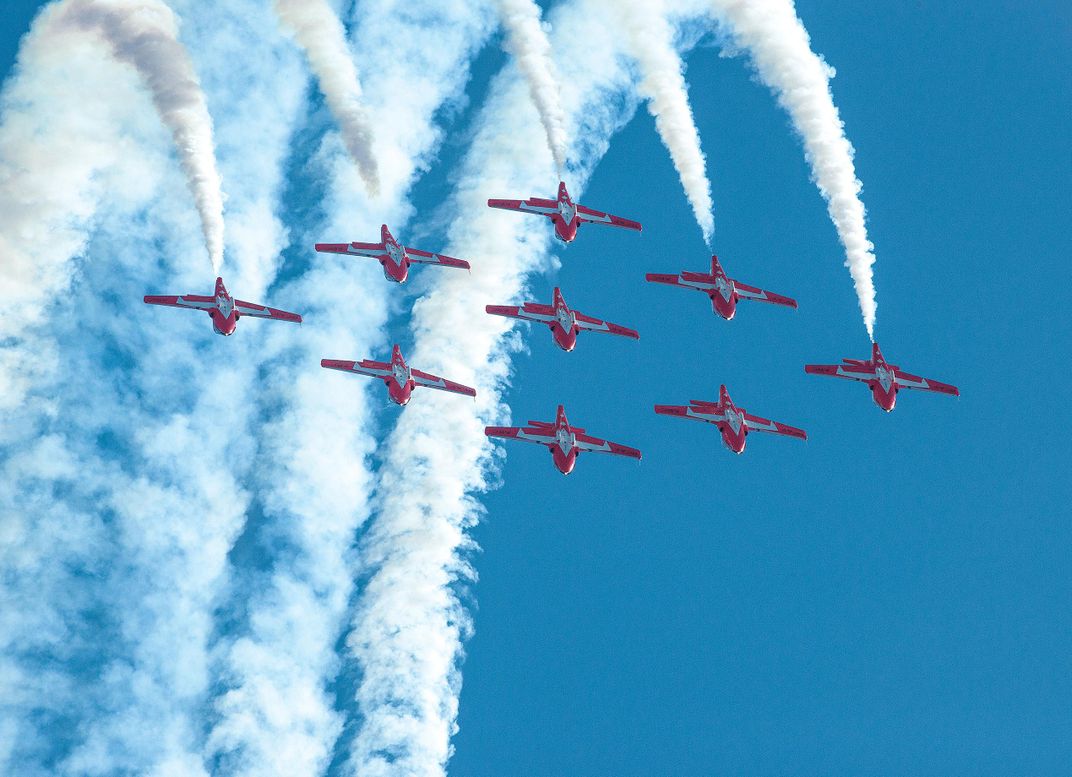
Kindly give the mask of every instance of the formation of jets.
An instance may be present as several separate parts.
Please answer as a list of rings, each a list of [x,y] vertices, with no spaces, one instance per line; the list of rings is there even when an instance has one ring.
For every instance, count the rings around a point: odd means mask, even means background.
[[[640,460],[640,450],[590,435],[583,428],[571,426],[561,403],[554,422],[530,421],[523,427],[486,426],[487,437],[524,441],[548,447],[555,467],[565,475],[573,471],[580,453],[603,453]],[[729,451],[743,453],[750,432],[762,432],[807,440],[805,430],[750,413],[736,405],[723,383],[717,401],[690,400],[688,405],[654,405],[655,413],[714,424]],[[901,388],[960,396],[957,387],[902,371],[898,365],[888,363],[875,343],[869,360],[843,359],[840,365],[805,365],[805,373],[862,381],[869,386],[875,403],[886,412],[893,411]],[[637,331],[569,308],[559,287],[554,288],[551,305],[526,301],[520,306],[486,305],[487,314],[531,321],[549,327],[555,345],[568,352],[574,350],[580,332],[600,332],[639,340]],[[683,271],[679,274],[647,274],[645,280],[703,292],[709,297],[714,313],[727,320],[735,318],[737,303],[743,299],[796,308],[795,299],[742,283],[727,276],[716,255],[711,257],[710,272]],[[475,398],[476,389],[410,367],[395,343],[390,362],[322,359],[321,367],[382,379],[391,401],[404,407],[411,399],[414,388],[423,387]],[[573,202],[564,183],[560,181],[557,200],[534,198],[523,200],[488,199],[488,207],[541,215],[552,220],[555,237],[568,244],[574,240],[581,224],[594,223],[641,231],[641,223],[599,211]],[[316,243],[315,251],[377,259],[389,281],[405,283],[412,265],[433,265],[470,270],[467,261],[402,245],[383,224],[379,243]],[[145,303],[199,310],[208,314],[216,334],[232,335],[242,316],[301,323],[301,315],[231,298],[221,278],[216,278],[215,295],[144,296]]]

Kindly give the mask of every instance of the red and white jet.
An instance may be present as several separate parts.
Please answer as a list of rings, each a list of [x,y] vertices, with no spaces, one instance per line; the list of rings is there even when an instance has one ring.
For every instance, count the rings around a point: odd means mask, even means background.
[[[178,307],[204,311],[210,316],[216,334],[228,336],[234,333],[239,317],[254,317],[301,323],[303,319],[300,315],[269,307],[232,298],[225,288],[222,278],[217,277],[214,296],[189,295],[175,296],[144,296],[144,302],[148,304]]]
[[[550,449],[554,463],[560,472],[567,475],[573,470],[579,455],[583,452],[604,453],[641,459],[641,452],[636,449],[587,435],[584,429],[571,426],[568,421],[563,406],[559,404],[555,423],[528,420],[526,427],[499,427],[489,426],[484,429],[487,436],[518,440],[544,445]]]
[[[387,387],[390,400],[404,407],[410,400],[413,389],[417,387],[425,387],[475,397],[476,393],[475,389],[409,367],[403,357],[399,346],[394,344],[391,362],[387,363],[365,360],[359,362],[325,359],[320,362],[322,367],[374,377],[383,380]]]
[[[466,261],[425,251],[402,245],[393,237],[386,224],[381,226],[381,243],[364,243],[356,242],[339,244],[319,243],[314,245],[316,252],[343,254],[375,258],[381,263],[386,279],[402,284],[407,280],[410,264],[424,264],[465,269],[470,269],[470,264]]]
[[[647,281],[677,286],[700,291],[708,295],[711,300],[714,312],[727,320],[732,320],[736,312],[737,302],[741,299],[749,299],[797,308],[797,302],[790,298],[747,285],[727,277],[717,258],[713,255],[711,261],[711,273],[701,273],[685,271],[678,275],[648,273],[645,277]]]
[[[747,435],[753,431],[772,433],[807,440],[807,435],[804,430],[754,415],[735,405],[724,384],[720,386],[720,397],[718,402],[710,402],[699,400],[690,400],[689,406],[655,405],[655,413],[696,420],[716,425],[721,433],[723,442],[734,453],[741,454],[745,448]]]
[[[638,222],[604,213],[573,202],[564,183],[560,181],[557,200],[534,198],[522,200],[488,199],[489,207],[547,216],[554,224],[556,237],[563,242],[570,243],[575,239],[579,226],[584,223],[597,223],[620,227],[641,232],[642,226]]]
[[[568,352],[574,350],[579,332],[583,330],[606,333],[638,339],[638,333],[634,330],[594,318],[569,308],[564,299],[558,286],[553,289],[553,305],[549,306],[525,301],[522,307],[490,305],[486,306],[486,312],[490,314],[532,321],[545,324],[550,328],[554,341],[559,347]]]
[[[887,363],[882,354],[877,343],[872,344],[872,358],[867,361],[846,358],[841,365],[805,365],[805,372],[809,374],[824,375],[866,382],[871,389],[874,401],[880,408],[888,412],[894,409],[899,390],[905,388],[959,396],[959,389],[954,386],[904,372],[896,365]]]

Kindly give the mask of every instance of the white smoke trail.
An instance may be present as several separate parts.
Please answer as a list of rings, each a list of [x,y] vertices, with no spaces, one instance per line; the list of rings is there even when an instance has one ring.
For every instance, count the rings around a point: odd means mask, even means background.
[[[122,125],[123,106],[112,100],[84,100],[97,84],[114,81],[118,93],[127,79],[123,68],[99,56],[99,47],[77,32],[60,28],[53,21],[58,7],[52,5],[41,13],[20,45],[14,76],[5,84],[0,107],[0,203],[0,276],[3,282],[4,301],[0,311],[0,379],[0,409],[5,415],[22,404],[25,395],[55,359],[51,349],[36,341],[33,331],[47,318],[50,301],[67,289],[71,276],[69,261],[83,250],[93,217],[102,198],[106,173],[123,158]],[[0,423],[0,438],[10,425]]]
[[[566,164],[566,152],[569,144],[565,116],[559,98],[560,80],[555,67],[550,42],[541,21],[541,11],[533,0],[496,0],[502,22],[506,31],[505,46],[514,58],[528,85],[531,98],[537,109],[558,174],[560,179]]]
[[[876,307],[872,266],[875,262],[874,247],[868,238],[865,220],[866,210],[859,196],[862,186],[856,175],[853,159],[854,149],[844,134],[844,125],[834,104],[829,83],[836,71],[811,49],[809,36],[801,20],[797,17],[792,0],[713,0],[714,15],[727,27],[737,45],[748,52],[759,79],[773,91],[801,137],[814,180],[828,206],[828,211],[846,253],[846,264],[852,277],[867,332],[873,341]]]
[[[247,497],[239,481],[250,444],[250,387],[256,385],[255,348],[245,346],[242,334],[222,343],[227,358],[217,356],[219,341],[199,315],[143,317],[140,296],[148,291],[195,291],[205,286],[204,272],[194,272],[183,258],[195,249],[188,197],[169,157],[167,137],[129,66],[100,56],[100,44],[69,23],[54,25],[55,5],[46,9],[20,47],[18,75],[5,85],[0,138],[20,140],[0,154],[25,175],[27,203],[18,219],[1,221],[0,240],[14,246],[58,224],[66,229],[63,253],[46,241],[19,249],[49,255],[49,280],[35,289],[28,281],[23,298],[47,301],[19,337],[0,344],[4,365],[32,362],[41,349],[53,356],[22,388],[25,401],[0,424],[0,505],[11,506],[0,523],[0,599],[19,606],[0,608],[0,773],[9,774],[208,774],[199,757],[204,733],[194,714],[204,704],[213,604],[231,542],[241,525]],[[221,160],[225,172],[237,173],[229,214],[239,222],[228,248],[241,267],[259,266],[259,277],[270,276],[282,233],[271,211],[280,185],[279,167],[304,84],[286,41],[269,39],[278,24],[254,2],[236,1],[222,11],[197,3],[186,22],[227,33],[205,47],[207,85],[222,70],[239,96],[219,123],[221,146],[243,154]],[[241,272],[230,283],[247,298],[261,298],[257,272]],[[65,256],[84,253],[88,260],[76,275]],[[165,260],[153,258],[158,246],[168,246]],[[84,221],[96,209],[92,232]],[[35,222],[30,204],[42,206]],[[78,197],[61,187],[79,186]],[[58,186],[43,185],[56,174]]]
[[[394,129],[377,141],[383,156],[383,195],[370,202],[346,157],[329,140],[309,174],[327,182],[326,215],[294,227],[294,239],[312,261],[309,269],[285,287],[288,297],[297,298],[308,323],[301,339],[279,354],[269,354],[266,404],[271,410],[261,432],[264,442],[255,467],[264,516],[261,531],[280,550],[249,587],[245,630],[221,640],[220,663],[228,688],[214,702],[216,717],[208,742],[207,760],[218,764],[219,774],[287,775],[323,773],[346,721],[330,690],[340,666],[336,645],[345,627],[355,573],[352,546],[357,531],[368,517],[373,478],[368,459],[373,450],[377,411],[385,405],[381,384],[326,373],[316,366],[320,358],[375,356],[390,342],[384,331],[391,300],[405,296],[408,288],[387,283],[378,264],[369,260],[311,254],[312,242],[375,239],[384,220],[404,239],[412,210],[407,193],[421,171],[429,165],[446,132],[436,119],[452,112],[442,110],[463,98],[470,60],[491,31],[489,8],[463,0],[405,0],[395,3],[357,4],[352,30],[370,64],[364,73],[365,103],[374,115],[390,116]],[[428,277],[418,268],[411,283],[424,283]]]
[[[380,186],[377,160],[373,148],[373,135],[372,122],[364,104],[357,70],[347,43],[342,23],[325,0],[274,0],[274,7],[280,19],[292,30],[297,41],[304,51],[328,105],[339,126],[344,144],[371,195],[378,195]],[[396,52],[384,52],[388,56],[397,56]]]
[[[606,0],[608,7],[614,9],[613,17],[621,21],[627,32],[625,38],[629,53],[639,65],[641,78],[638,87],[641,94],[648,100],[647,104],[661,138],[670,155],[705,241],[710,246],[714,228],[711,189],[706,170],[706,160],[701,148],[700,139],[689,101],[688,88],[683,75],[683,62],[674,47],[673,30],[667,17],[665,4],[659,0]]]
[[[224,233],[222,188],[214,154],[212,124],[198,78],[186,50],[177,38],[178,26],[172,10],[160,0],[65,0],[54,20],[61,26],[68,24],[96,33],[108,44],[115,58],[134,66],[148,88],[161,119],[172,133],[180,164],[185,174],[200,217],[206,246],[215,274],[219,274],[223,256]]]
[[[547,265],[546,250],[550,239],[546,224],[498,217],[485,206],[490,192],[537,188],[547,173],[528,151],[541,133],[524,119],[525,90],[507,71],[496,79],[460,176],[447,252],[474,257],[472,277],[439,277],[432,292],[414,304],[415,364],[479,388],[475,404],[431,392],[408,405],[386,444],[379,486],[380,509],[363,542],[362,557],[370,578],[360,600],[347,646],[363,672],[356,699],[364,724],[351,750],[350,773],[365,776],[442,774],[451,752],[450,739],[455,730],[461,677],[458,662],[472,624],[455,587],[476,579],[467,557],[474,544],[465,531],[479,518],[480,507],[470,493],[486,489],[491,479],[485,469],[491,448],[483,432],[483,422],[506,414],[499,398],[510,364],[503,338],[510,326],[482,313],[487,300],[517,298],[527,273]],[[575,116],[577,145],[572,157],[580,184],[606,149],[611,135],[635,110],[629,75],[622,66],[613,29],[588,23],[603,7],[597,2],[582,0],[555,9],[555,49],[576,68],[561,96],[568,116]]]

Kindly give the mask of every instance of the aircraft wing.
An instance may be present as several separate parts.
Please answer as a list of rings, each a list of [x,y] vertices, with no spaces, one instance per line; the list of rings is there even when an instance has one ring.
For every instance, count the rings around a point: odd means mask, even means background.
[[[215,298],[210,296],[190,295],[172,296],[146,295],[143,299],[145,303],[149,304],[178,307],[202,310],[209,310],[216,307]]]
[[[807,441],[807,435],[805,431],[791,426],[757,416],[744,411],[745,420],[748,430],[753,431],[765,432],[793,437]]]
[[[497,437],[507,439],[511,439],[549,446],[555,445],[554,431],[550,427],[546,430],[529,427],[505,427],[487,426],[484,433],[490,437]]]
[[[425,264],[446,266],[466,269],[470,269],[470,264],[466,261],[424,251],[417,249],[406,247],[405,251],[411,262]]]
[[[874,380],[876,376],[873,369],[863,365],[805,365],[805,372],[809,374],[822,375],[849,379],[867,382]]]
[[[410,373],[412,379],[417,386],[431,388],[468,396],[475,397],[476,393],[475,389],[411,368]]]
[[[639,339],[639,334],[634,330],[614,324],[602,321],[578,312],[574,310],[574,316],[576,324],[580,330],[604,332],[627,337],[635,339]]]
[[[558,206],[556,201],[539,198],[530,198],[526,200],[491,199],[487,201],[488,206],[494,208],[548,216],[552,216],[558,212]]]
[[[365,360],[359,362],[327,359],[321,359],[321,367],[354,373],[383,379],[391,375],[391,365],[387,363]]]
[[[486,312],[493,315],[497,315],[544,323],[551,323],[555,321],[554,310],[551,306],[529,303],[524,303],[523,307],[513,306],[504,306],[490,305],[486,306]]]
[[[251,317],[266,318],[298,323],[302,323],[302,317],[297,314],[265,306],[236,299],[234,303],[239,315],[243,317],[247,316]]]
[[[642,231],[642,225],[638,222],[612,215],[586,207],[577,203],[575,206],[578,219],[583,222],[594,223],[600,223],[637,231]]]
[[[954,386],[907,373],[899,369],[895,369],[895,373],[898,386],[910,389],[920,390],[959,396],[959,389]]]
[[[690,289],[702,291],[706,293],[715,288],[715,283],[691,279],[686,279],[679,275],[648,273],[644,278],[649,282],[653,282],[677,286]]]
[[[717,425],[725,421],[725,416],[717,410],[717,405],[709,408],[693,406],[655,405],[655,412],[659,414],[695,420],[712,423]]]
[[[797,303],[794,299],[740,283],[734,279],[733,284],[735,290],[740,297],[748,299],[776,304],[794,308],[798,307]]]
[[[605,453],[633,458],[641,460],[641,452],[635,448],[611,442],[585,434],[574,432],[574,446],[580,451]]]
[[[354,242],[341,244],[327,243],[317,243],[314,247],[317,252],[344,254],[377,258],[382,257],[386,255],[386,246],[382,243],[367,243]]]

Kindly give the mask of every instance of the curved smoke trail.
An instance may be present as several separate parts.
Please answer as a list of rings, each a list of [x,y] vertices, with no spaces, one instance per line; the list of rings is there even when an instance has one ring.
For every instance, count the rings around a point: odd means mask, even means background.
[[[701,149],[700,139],[689,101],[688,90],[683,74],[683,63],[673,44],[673,31],[662,4],[656,0],[613,0],[613,5],[627,31],[626,38],[629,52],[639,65],[641,78],[637,88],[646,99],[661,139],[669,152],[706,243],[710,246],[714,229],[713,209],[710,182],[707,176],[705,156]]]
[[[282,352],[269,356],[271,380],[264,392],[263,441],[254,465],[257,502],[254,537],[269,537],[276,552],[253,568],[235,570],[239,589],[229,597],[244,625],[220,638],[219,653],[225,688],[214,700],[206,757],[221,775],[322,775],[336,752],[345,752],[352,728],[332,689],[341,669],[337,643],[346,626],[355,585],[353,539],[370,514],[375,475],[369,459],[374,453],[378,410],[384,406],[381,384],[325,371],[316,366],[321,357],[375,357],[389,341],[385,331],[393,303],[407,290],[387,282],[375,260],[311,253],[311,244],[321,241],[374,239],[385,221],[404,239],[413,210],[409,190],[442,145],[452,113],[442,109],[462,99],[469,76],[469,63],[493,29],[489,8],[466,1],[405,0],[401,3],[358,3],[349,26],[370,65],[364,70],[365,104],[378,115],[390,115],[396,127],[377,141],[382,154],[393,162],[381,168],[383,194],[372,201],[346,153],[320,154],[310,162],[312,176],[324,184],[324,213],[291,225],[292,240],[311,261],[302,275],[279,289],[306,317],[309,327]],[[421,89],[398,90],[397,84],[417,84]],[[422,283],[420,269],[411,282]]]
[[[342,23],[325,0],[274,0],[274,7],[279,17],[293,32],[297,41],[304,51],[331,112],[339,126],[343,142],[370,194],[374,196],[378,194],[380,185],[377,161],[373,149],[373,129],[362,101],[362,93],[357,70],[351,55]]]
[[[716,17],[725,23],[738,46],[748,51],[759,78],[774,92],[802,139],[814,180],[828,206],[828,211],[846,253],[846,264],[851,274],[868,335],[873,341],[876,307],[872,265],[875,261],[874,247],[868,238],[865,220],[866,210],[859,196],[862,186],[856,175],[853,159],[854,149],[844,134],[844,127],[833,101],[829,83],[836,71],[811,49],[809,35],[796,13],[792,0],[712,0]]]
[[[356,698],[363,725],[350,751],[350,773],[362,775],[441,775],[451,752],[450,739],[455,731],[461,678],[459,662],[472,622],[456,588],[476,578],[467,558],[475,544],[466,531],[479,519],[481,508],[472,493],[486,490],[494,479],[487,469],[492,447],[483,433],[484,420],[506,416],[501,397],[511,358],[504,340],[510,325],[482,314],[487,300],[517,298],[529,273],[545,266],[550,234],[544,223],[499,217],[485,206],[489,192],[537,187],[547,172],[526,150],[539,140],[539,130],[525,123],[522,107],[528,99],[523,86],[501,75],[495,80],[460,175],[447,253],[475,258],[471,277],[440,275],[430,293],[413,305],[413,364],[478,388],[476,404],[434,391],[418,397],[406,409],[384,447],[379,487],[380,510],[364,538],[361,557],[370,577],[357,606],[347,647],[363,673]],[[610,137],[635,111],[631,79],[620,61],[617,38],[610,27],[585,23],[601,11],[598,2],[579,0],[555,9],[555,48],[576,65],[576,76],[563,86],[562,99],[568,115],[578,119],[577,176],[583,180],[608,147]]]
[[[242,527],[248,495],[243,485],[254,423],[258,349],[253,338],[228,340],[226,362],[210,360],[221,344],[199,316],[178,315],[144,327],[130,315],[146,290],[196,290],[205,279],[181,258],[199,250],[200,235],[188,231],[189,203],[162,124],[134,67],[100,52],[101,42],[77,25],[51,22],[66,4],[47,6],[20,45],[18,70],[4,86],[0,165],[12,154],[25,170],[26,186],[18,212],[43,205],[28,233],[12,232],[0,217],[0,243],[48,257],[50,280],[37,292],[47,301],[24,342],[0,342],[4,358],[15,349],[52,356],[0,431],[0,502],[6,509],[0,530],[0,600],[20,603],[0,614],[0,774],[209,774],[201,758],[213,617],[231,543]],[[229,258],[240,268],[231,285],[257,301],[264,289],[251,276],[270,276],[285,234],[274,214],[294,118],[306,88],[299,59],[259,0],[231,0],[226,5],[191,2],[185,30],[214,103],[227,106],[217,126],[222,168],[235,185],[229,205]],[[78,271],[58,259],[60,248],[84,258]],[[36,245],[30,238],[58,223],[57,237]],[[173,248],[162,256],[147,256],[145,246]],[[0,267],[7,281],[6,253]]]
[[[66,24],[97,33],[109,46],[116,59],[134,66],[149,89],[160,118],[172,133],[181,166],[185,174],[200,217],[206,246],[215,274],[219,274],[222,263],[224,239],[223,196],[214,153],[212,123],[200,84],[186,49],[179,41],[176,17],[168,6],[158,0],[66,0],[54,20],[61,25]]]
[[[496,0],[506,32],[506,48],[511,53],[528,84],[530,95],[536,107],[560,178],[565,167],[568,144],[566,118],[561,105],[559,95],[560,81],[553,61],[550,42],[541,21],[540,9],[533,0]]]

